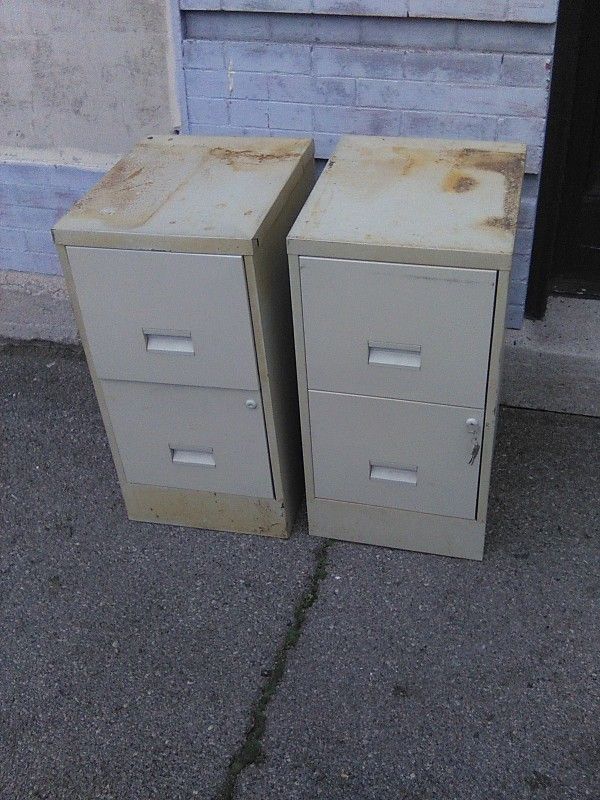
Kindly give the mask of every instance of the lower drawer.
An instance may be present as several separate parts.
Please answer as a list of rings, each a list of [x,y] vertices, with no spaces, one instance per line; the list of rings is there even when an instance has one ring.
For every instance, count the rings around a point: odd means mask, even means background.
[[[134,483],[270,498],[274,497],[260,393],[230,389],[201,388],[137,382],[105,381],[101,383],[127,480]]]
[[[484,412],[477,409],[314,391],[309,391],[309,404],[315,490],[315,497],[471,519],[475,519],[479,477],[479,452],[473,459],[475,441],[480,445]]]

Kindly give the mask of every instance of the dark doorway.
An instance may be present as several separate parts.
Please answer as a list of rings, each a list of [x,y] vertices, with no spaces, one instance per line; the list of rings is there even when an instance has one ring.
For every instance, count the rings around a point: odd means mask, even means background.
[[[548,294],[553,292],[586,297],[600,297],[600,4],[592,0],[561,0],[557,32],[554,69],[535,239],[532,257],[532,269],[526,309],[529,316],[539,317],[543,315]]]

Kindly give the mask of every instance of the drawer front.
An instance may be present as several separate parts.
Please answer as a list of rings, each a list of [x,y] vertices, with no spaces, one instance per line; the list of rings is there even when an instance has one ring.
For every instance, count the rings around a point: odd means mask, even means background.
[[[315,489],[316,497],[471,519],[475,519],[479,474],[479,453],[473,460],[475,437],[480,445],[484,413],[476,409],[310,391],[309,403]],[[467,424],[467,420],[476,420],[476,426]]]
[[[314,389],[476,407],[484,407],[497,273],[487,270],[471,270],[301,257],[300,262],[307,370],[309,387]]]
[[[262,407],[259,392],[112,381],[103,381],[103,390],[127,480],[133,483],[228,493],[269,498],[274,498]]]
[[[67,251],[90,348],[97,373],[101,378],[218,387],[258,389],[258,379],[243,260],[241,256],[206,255],[75,247],[68,247]]]

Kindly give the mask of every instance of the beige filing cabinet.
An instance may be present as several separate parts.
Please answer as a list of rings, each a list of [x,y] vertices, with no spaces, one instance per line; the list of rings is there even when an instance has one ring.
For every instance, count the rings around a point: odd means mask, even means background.
[[[129,516],[133,519],[286,537],[289,532],[303,488],[291,311],[285,237],[314,184],[313,142],[305,139],[171,137],[148,137],[124,158],[55,226],[54,233]]]
[[[340,143],[288,237],[288,241],[310,533],[316,535],[475,559],[482,559],[508,285],[524,163],[524,147],[513,144],[346,136]]]

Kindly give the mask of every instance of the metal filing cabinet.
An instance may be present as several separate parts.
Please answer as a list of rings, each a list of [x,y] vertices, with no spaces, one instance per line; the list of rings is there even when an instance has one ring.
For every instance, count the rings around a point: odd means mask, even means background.
[[[286,537],[303,490],[292,326],[285,237],[314,183],[313,144],[307,139],[170,137],[147,137],[54,227],[54,234],[129,516],[134,519]]]
[[[524,162],[524,147],[514,144],[344,136],[288,237],[307,498],[310,532],[314,535],[476,559],[482,559],[508,285]]]

